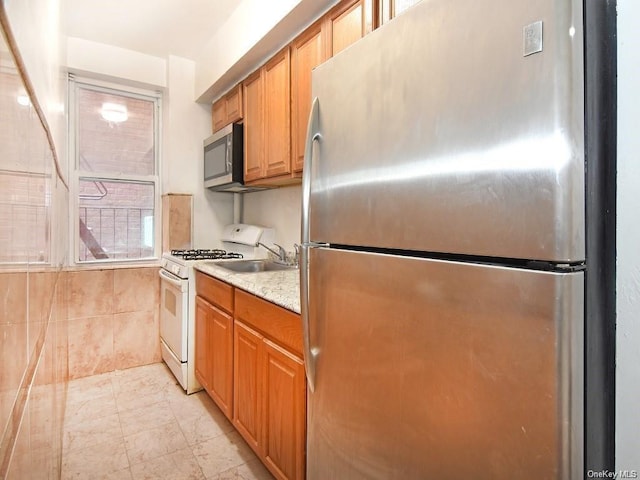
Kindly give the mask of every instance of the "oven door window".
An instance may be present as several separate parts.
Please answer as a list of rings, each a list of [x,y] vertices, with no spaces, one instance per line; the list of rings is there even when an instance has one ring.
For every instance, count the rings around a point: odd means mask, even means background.
[[[167,272],[161,270],[161,290],[160,333],[161,337],[167,346],[171,349],[175,356],[183,362],[187,361],[187,339],[188,305],[188,291],[184,288],[188,284],[187,280],[169,277]]]

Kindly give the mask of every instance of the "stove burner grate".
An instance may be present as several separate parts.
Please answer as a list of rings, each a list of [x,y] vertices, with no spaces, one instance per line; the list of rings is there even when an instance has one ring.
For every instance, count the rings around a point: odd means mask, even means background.
[[[197,260],[220,259],[242,259],[243,255],[239,253],[230,252],[220,249],[190,249],[188,250],[171,250],[171,255],[187,260]]]

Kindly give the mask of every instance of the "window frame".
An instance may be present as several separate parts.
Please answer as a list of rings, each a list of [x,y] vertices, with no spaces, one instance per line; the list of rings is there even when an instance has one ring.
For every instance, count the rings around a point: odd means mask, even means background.
[[[68,135],[69,174],[70,184],[69,206],[70,210],[69,235],[70,266],[77,266],[158,264],[161,253],[162,228],[161,207],[161,183],[160,179],[161,163],[161,142],[162,92],[147,90],[122,85],[69,75],[68,110],[69,114]],[[77,94],[78,89],[89,90],[153,102],[154,106],[153,132],[154,142],[154,173],[150,175],[127,174],[84,170],[80,169],[79,152],[78,124],[79,116]],[[132,259],[117,258],[80,260],[79,189],[81,180],[113,182],[133,182],[153,185],[154,191],[154,228],[153,237],[154,243],[152,256]]]

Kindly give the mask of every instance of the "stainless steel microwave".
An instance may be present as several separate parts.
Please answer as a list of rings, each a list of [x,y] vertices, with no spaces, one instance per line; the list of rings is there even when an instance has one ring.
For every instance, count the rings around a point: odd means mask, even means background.
[[[232,123],[225,127],[203,141],[204,151],[204,186],[214,191],[245,192],[256,188],[244,186],[243,171],[243,124]]]

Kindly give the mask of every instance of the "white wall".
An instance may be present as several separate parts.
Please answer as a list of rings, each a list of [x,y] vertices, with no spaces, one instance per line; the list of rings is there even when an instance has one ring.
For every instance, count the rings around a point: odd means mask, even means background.
[[[124,80],[131,84],[144,86],[165,87],[167,79],[166,72],[167,68],[165,59],[113,46],[78,38],[67,37],[67,52],[66,65],[70,71],[84,75],[90,75],[95,78],[114,80]]]
[[[616,467],[620,469],[635,469],[640,471],[640,431],[638,423],[638,408],[640,404],[640,217],[637,210],[640,205],[640,135],[638,131],[637,120],[640,110],[640,98],[638,91],[640,84],[640,3],[636,0],[618,0],[618,139],[617,246],[617,334],[616,423]]]
[[[301,186],[292,186],[276,189],[244,194],[244,222],[276,228],[276,242],[289,251],[293,251],[293,243],[300,243],[301,195]]]
[[[204,178],[202,141],[211,133],[211,106],[194,103],[194,85],[195,63],[190,60],[170,55],[168,61],[168,88],[164,103],[163,130],[164,145],[163,160],[163,193],[193,193],[193,209],[194,215],[193,244],[194,248],[221,248],[220,235],[224,225],[231,223],[233,214],[233,195],[206,191],[203,186]]]
[[[280,0],[276,2],[267,2],[263,0],[243,0],[222,27],[214,35],[203,49],[197,60],[196,81],[195,88],[196,98],[201,102],[211,102],[251,72],[294,37],[296,33],[301,31],[339,0]]]
[[[209,88],[219,78],[229,70],[253,47],[286,15],[298,4],[301,0],[284,0],[276,2],[266,2],[262,0],[244,0],[238,6],[226,22],[207,44],[198,60],[198,71],[196,79],[196,92],[199,96]]]

